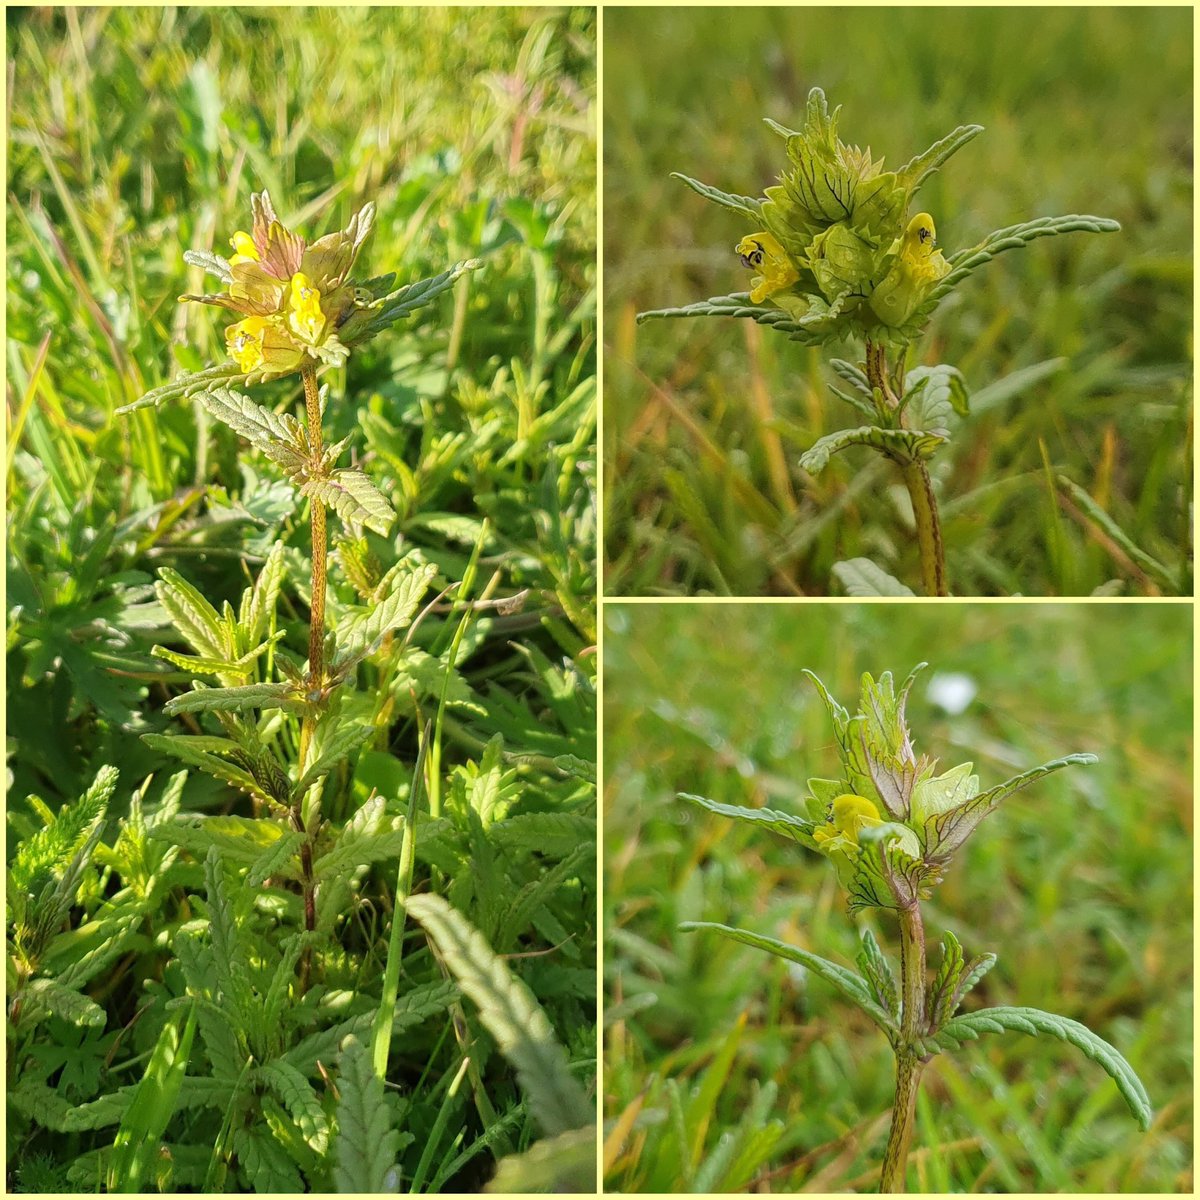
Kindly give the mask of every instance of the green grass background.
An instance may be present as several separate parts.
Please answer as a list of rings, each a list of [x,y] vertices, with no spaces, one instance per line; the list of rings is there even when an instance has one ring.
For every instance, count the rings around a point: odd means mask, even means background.
[[[9,88],[7,248],[8,810],[31,822],[25,796],[35,792],[54,810],[80,794],[103,762],[121,768],[108,840],[134,789],[153,774],[149,806],[178,765],[147,750],[138,733],[168,726],[160,708],[170,694],[150,646],[176,640],[146,589],[158,567],[173,567],[215,601],[236,600],[276,535],[290,545],[281,617],[293,648],[305,644],[307,518],[271,465],[188,401],[114,418],[114,410],[179,372],[225,359],[225,313],[175,300],[204,286],[182,251],[208,247],[227,255],[231,233],[249,226],[249,193],[268,187],[283,221],[313,241],[372,199],[379,215],[355,274],[398,273],[398,284],[434,275],[456,260],[479,256],[484,268],[331,373],[326,438],[353,436],[353,452],[400,514],[389,538],[371,543],[385,567],[415,547],[457,582],[478,547],[478,591],[494,577],[496,596],[525,596],[512,612],[479,611],[457,661],[471,704],[452,703],[438,723],[443,780],[475,770],[485,744],[502,734],[518,811],[594,813],[594,785],[552,765],[559,754],[595,760],[596,16],[590,8],[476,8],[14,8],[7,13]],[[406,1044],[400,1070],[416,1147],[402,1166],[407,1184],[420,1157],[424,1183],[474,1190],[490,1177],[496,1159],[534,1137],[512,1070],[477,1033],[484,1095],[448,1091],[461,1059],[451,1013]],[[578,1063],[594,1062],[596,921],[593,864],[559,880],[560,939],[523,931],[532,956],[514,960]],[[74,1052],[102,1092],[139,1078],[163,1014],[141,1020],[142,978],[162,976],[171,929],[187,916],[175,895],[159,915],[157,948],[124,976],[104,977],[101,995],[121,1042]],[[437,714],[442,675],[413,682],[421,703],[407,704],[358,761],[353,803],[375,788],[403,803],[423,721]],[[10,1188],[62,1191],[66,1169],[92,1142],[23,1132],[10,1113]],[[345,931],[346,969],[379,987],[395,869],[390,863]],[[441,656],[463,615],[450,604],[424,621],[419,644]],[[193,773],[184,806],[226,812],[236,800]],[[296,378],[253,390],[259,403],[298,406]],[[415,931],[403,987],[431,964]],[[351,598],[335,564],[334,600]]]
[[[675,169],[731,192],[759,195],[785,165],[782,143],[760,118],[798,126],[809,87],[820,86],[843,111],[838,133],[896,167],[960,124],[979,123],[986,129],[925,184],[913,204],[931,211],[947,253],[974,244],[992,230],[1039,216],[1083,212],[1120,219],[1119,235],[1075,234],[1033,244],[990,263],[943,303],[911,361],[956,364],[977,396],[976,412],[931,467],[942,502],[951,589],[957,595],[1083,595],[1099,589],[1150,595],[1156,588],[1054,485],[1060,472],[1085,489],[1136,545],[1169,566],[1189,595],[1192,285],[1192,11],[1187,8],[770,8],[608,9],[605,19],[605,589],[608,594],[829,594],[834,562],[864,555],[915,587],[920,576],[902,487],[889,465],[861,447],[841,455],[817,478],[800,473],[796,460],[819,436],[855,424],[856,414],[829,393],[828,351],[805,349],[748,322],[710,318],[634,325],[636,312],[745,289],[747,277],[732,252],[744,224],[668,177]],[[1006,392],[984,391],[1015,372],[1062,357],[1062,367]],[[846,344],[841,357],[861,357],[862,347]]]
[[[971,759],[985,787],[1065,752],[1093,751],[1100,764],[1067,769],[1015,795],[975,832],[924,909],[933,965],[940,931],[954,931],[968,956],[990,950],[1000,958],[965,1006],[1029,1005],[1079,1019],[1124,1052],[1146,1085],[1157,1113],[1150,1132],[1141,1135],[1113,1085],[1098,1068],[1061,1042],[1000,1034],[936,1058],[926,1072],[910,1164],[910,1186],[926,1191],[1188,1192],[1192,1186],[1192,611],[1189,605],[607,605],[605,610],[606,1118],[637,1117],[608,1155],[607,1185],[614,1190],[686,1191],[771,1080],[780,1092],[753,1130],[779,1119],[783,1130],[770,1153],[731,1185],[737,1190],[875,1191],[894,1086],[891,1051],[877,1029],[823,982],[757,950],[675,927],[687,919],[746,927],[853,966],[859,926],[871,927],[895,964],[895,922],[878,911],[851,919],[832,867],[792,843],[701,813],[673,799],[681,789],[728,803],[797,811],[808,777],[831,777],[839,761],[824,706],[799,671],[813,669],[843,704],[856,705],[859,674],[891,669],[901,680],[918,661],[930,661],[908,704],[916,748],[949,766]],[[929,697],[934,673],[966,674],[979,690],[965,711],[951,716]],[[670,1090],[677,1085],[684,1115],[677,1123]]]

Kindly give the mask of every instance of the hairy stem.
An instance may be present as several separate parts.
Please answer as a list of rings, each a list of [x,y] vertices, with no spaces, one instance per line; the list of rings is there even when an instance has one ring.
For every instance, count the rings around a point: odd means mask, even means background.
[[[922,460],[901,461],[897,459],[912,503],[917,532],[924,591],[931,596],[947,596],[944,550],[937,505],[929,474]],[[892,420],[889,415],[899,408],[904,385],[904,364],[902,355],[893,376],[889,369],[885,345],[867,340],[864,366],[869,385],[876,394],[876,406],[885,424]],[[902,412],[898,419],[902,427],[904,419]]]
[[[911,500],[917,532],[924,591],[929,596],[948,596],[943,546],[938,509],[929,474],[924,462],[918,458],[901,465],[901,471]]]
[[[925,1061],[911,1048],[925,1027],[925,939],[919,904],[914,901],[910,907],[899,909],[900,932],[902,1009],[901,1014],[901,1036],[896,1051],[897,1062],[895,1098],[891,1128],[883,1162],[881,1192],[897,1193],[906,1191],[906,1162],[913,1131],[917,1093]]]
[[[315,496],[310,496],[312,556],[311,599],[309,641],[309,686],[318,691],[323,685],[324,668],[323,655],[325,628],[326,573],[326,516],[324,503]],[[314,471],[319,468],[322,451],[322,434],[319,395],[314,366],[306,362],[302,370],[306,404],[307,430],[311,461]],[[308,753],[315,724],[315,718],[305,718],[301,735],[300,771],[306,770]]]
[[[319,693],[324,686],[324,660],[327,532],[325,506],[317,496],[310,496],[312,562],[309,643],[309,689]],[[323,447],[319,393],[314,365],[306,361],[301,371],[306,403],[306,429],[313,472],[319,471]],[[297,797],[293,819],[306,838],[301,847],[301,869],[306,931],[315,930],[315,887],[313,877],[312,846],[302,813],[303,797]],[[299,751],[299,774],[303,774],[307,767],[316,725],[316,716],[305,716],[302,721]],[[300,993],[307,991],[311,967],[311,947],[305,947],[300,964]]]

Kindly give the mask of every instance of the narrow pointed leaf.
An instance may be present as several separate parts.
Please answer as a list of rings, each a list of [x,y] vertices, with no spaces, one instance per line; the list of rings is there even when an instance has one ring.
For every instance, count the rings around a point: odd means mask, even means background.
[[[812,838],[813,823],[803,818],[765,808],[757,809],[728,805],[696,795],[678,792],[677,798],[718,815],[768,828],[774,832],[798,842],[809,848],[816,848]]]
[[[968,142],[983,131],[983,126],[972,124],[959,127],[902,166],[897,172],[897,182],[906,189],[915,189],[944,162]]]
[[[244,712],[259,708],[264,709],[277,708],[294,709],[298,704],[291,686],[285,683],[261,683],[238,687],[218,688],[197,688],[174,698],[164,706],[164,712],[171,716],[186,712],[217,711]]]
[[[1073,764],[1088,765],[1099,761],[1094,754],[1077,752],[1043,764],[977,795],[965,804],[946,812],[933,814],[925,822],[925,841],[928,859],[944,862],[960,846],[964,843],[980,822],[1006,798],[1044,776]]]
[[[1144,1086],[1131,1066],[1118,1050],[1085,1026],[1071,1019],[1037,1009],[1021,1007],[998,1007],[984,1009],[954,1018],[935,1035],[924,1040],[925,1052],[930,1053],[958,1047],[985,1034],[1012,1031],[1034,1036],[1047,1035],[1058,1038],[1074,1046],[1099,1065],[1111,1076],[1142,1129],[1148,1129],[1153,1116],[1152,1106]]]
[[[757,222],[761,221],[762,201],[750,197],[727,193],[678,172],[673,172],[671,177],[680,180],[695,192],[706,199],[725,207],[741,213]]]
[[[157,597],[176,628],[198,654],[211,659],[224,659],[224,640],[220,616],[198,590],[171,568],[161,568],[159,574],[160,578],[154,585]]]
[[[387,633],[408,626],[416,614],[422,598],[437,574],[436,564],[401,563],[390,592],[383,601],[365,609],[357,609],[338,623],[337,642],[342,657],[349,658],[360,654],[368,655],[374,651]]]
[[[898,1021],[900,1016],[900,1004],[896,981],[890,965],[880,948],[870,929],[863,931],[862,948],[857,958],[858,965],[875,999],[893,1021]]]
[[[741,929],[710,922],[685,922],[678,927],[684,931],[708,930],[767,952],[805,967],[831,984],[847,998],[857,1005],[890,1036],[896,1033],[896,1028],[890,1017],[874,999],[866,981],[848,969],[809,952],[769,937]]]

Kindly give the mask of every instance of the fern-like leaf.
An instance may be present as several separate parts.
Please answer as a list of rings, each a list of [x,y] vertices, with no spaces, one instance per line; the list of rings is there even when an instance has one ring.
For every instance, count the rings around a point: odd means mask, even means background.
[[[338,1191],[349,1193],[367,1193],[394,1192],[398,1190],[398,1180],[395,1176],[395,1159],[399,1144],[398,1133],[391,1125],[382,1082],[373,1071],[370,1054],[355,1037],[347,1037],[342,1045],[339,1061],[338,1087],[339,1097],[336,1110],[337,1131],[333,1141],[334,1161],[333,1178]]]

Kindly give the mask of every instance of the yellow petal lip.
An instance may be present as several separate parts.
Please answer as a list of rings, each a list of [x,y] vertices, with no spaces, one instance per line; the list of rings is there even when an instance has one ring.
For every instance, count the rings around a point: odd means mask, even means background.
[[[235,252],[230,265],[242,262],[252,261],[257,262],[260,258],[258,250],[251,236],[243,231],[237,231],[229,241]]]
[[[268,323],[264,317],[251,316],[229,327],[226,331],[226,340],[230,356],[234,358],[243,372],[249,372],[263,364],[263,335]]]
[[[757,305],[772,294],[790,287],[799,280],[799,273],[779,241],[770,232],[762,231],[747,236],[740,241],[735,249],[743,266],[762,272],[752,279],[751,301]]]
[[[321,307],[321,294],[304,273],[298,272],[292,275],[288,322],[297,335],[311,343],[316,343],[324,332],[325,317]]]

